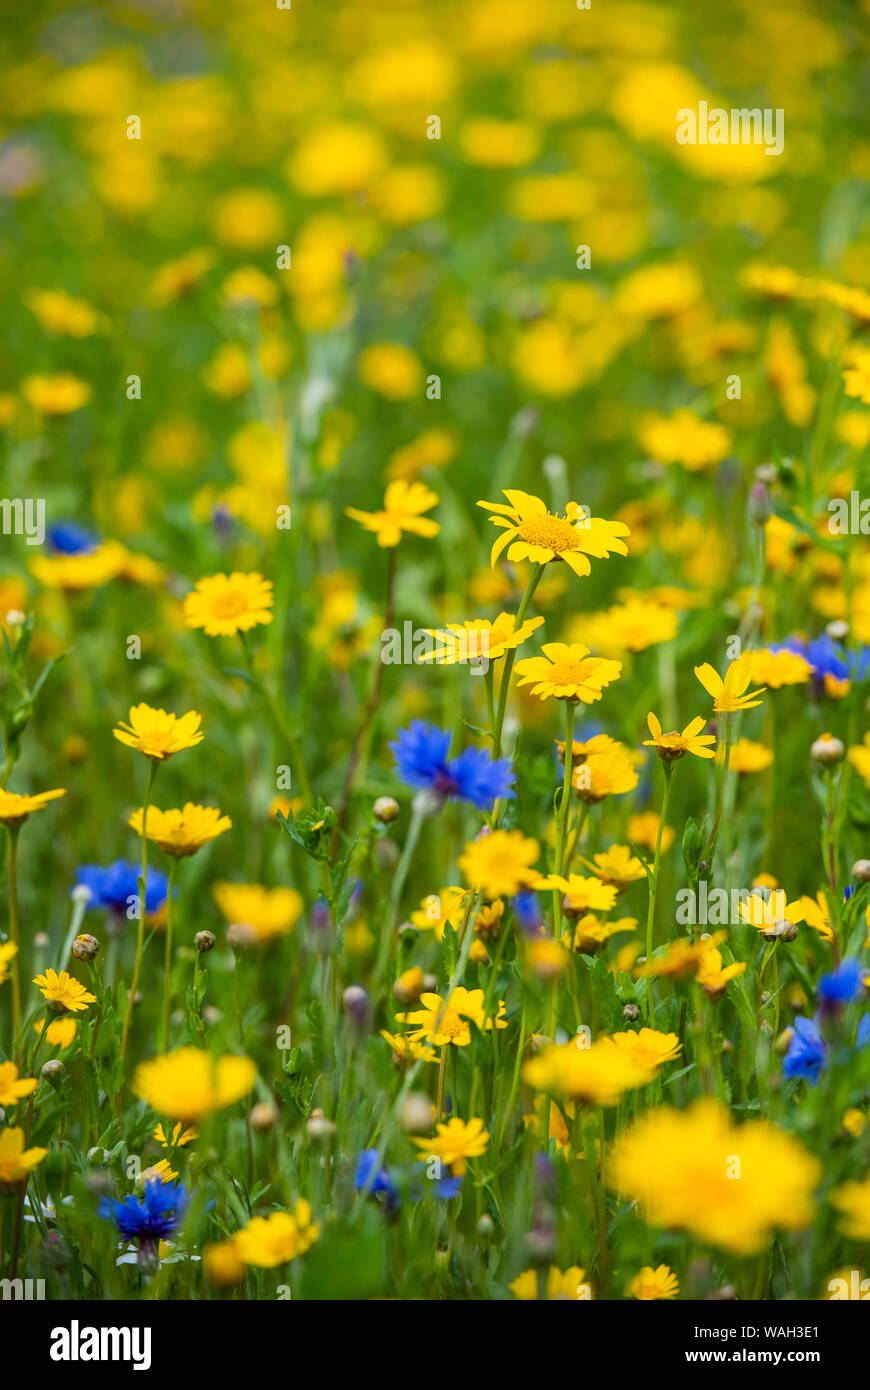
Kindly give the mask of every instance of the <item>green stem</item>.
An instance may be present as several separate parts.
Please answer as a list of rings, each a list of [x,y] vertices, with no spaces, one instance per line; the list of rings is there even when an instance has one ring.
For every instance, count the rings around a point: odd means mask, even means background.
[[[665,780],[664,791],[656,842],[652,881],[649,886],[649,895],[646,934],[646,955],[647,965],[651,964],[652,959],[655,912],[660,866],[662,838],[667,814],[673,770],[673,764],[663,760],[662,764]],[[647,1010],[649,1026],[654,1028],[653,976],[648,977],[647,994]]]
[[[147,816],[151,801],[154,783],[159,764],[152,758],[149,762],[149,771],[142,813],[142,866],[138,885],[139,889],[139,905],[136,956],[132,981],[128,995],[123,1024],[120,1046],[120,1056],[123,1063],[125,1056],[135,997],[138,987],[143,951],[146,907],[148,858]],[[117,1099],[118,1114],[120,1105],[120,1088]]]
[[[173,896],[178,860],[173,855],[168,878],[167,915],[165,940],[163,1001],[163,1051],[167,1052],[169,1048],[169,1038],[172,952],[173,930]]]

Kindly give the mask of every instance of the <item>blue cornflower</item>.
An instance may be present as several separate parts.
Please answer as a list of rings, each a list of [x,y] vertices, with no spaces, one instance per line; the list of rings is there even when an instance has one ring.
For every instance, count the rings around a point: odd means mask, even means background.
[[[827,1056],[827,1049],[816,1020],[797,1015],[794,1021],[794,1029],[783,1065],[783,1073],[786,1078],[800,1077],[808,1080],[815,1086]]]
[[[798,637],[791,637],[784,642],[770,645],[771,652],[786,650],[802,655],[812,668],[812,685],[816,694],[825,694],[828,689],[828,680],[838,683],[864,681],[870,666],[870,647],[865,646],[857,650],[848,650],[831,638],[826,632],[811,641]]]
[[[120,1200],[103,1197],[99,1209],[100,1218],[113,1221],[120,1235],[126,1239],[149,1243],[167,1239],[175,1231],[187,1208],[189,1197],[187,1190],[179,1183],[165,1184],[156,1178],[146,1182],[142,1196],[131,1195]]]
[[[512,785],[515,780],[510,759],[491,759],[485,750],[469,747],[453,759],[447,758],[452,734],[422,720],[413,720],[409,728],[399,730],[396,741],[389,746],[394,756],[399,777],[405,784],[420,790],[430,790],[442,797],[469,801],[479,810],[488,810],[497,799],[509,799],[513,797]]]
[[[86,887],[91,895],[88,907],[109,910],[119,915],[126,915],[130,898],[138,895],[139,866],[121,859],[116,861],[106,868],[98,865],[85,865],[78,870],[77,885]],[[149,869],[146,892],[146,915],[153,915],[159,911],[168,898],[168,878],[156,869]]]
[[[848,959],[843,961],[835,971],[822,977],[819,982],[818,993],[820,1000],[828,1004],[848,1004],[859,998],[863,992],[863,979],[867,969],[858,960]]]
[[[100,536],[90,532],[71,521],[59,521],[48,528],[47,538],[50,549],[59,554],[74,555],[92,552],[100,543]]]
[[[537,897],[532,890],[516,894],[512,901],[512,905],[515,916],[521,930],[526,937],[533,938],[547,934],[543,917],[540,910]]]
[[[385,1166],[378,1167],[378,1151],[373,1148],[362,1151],[359,1157],[354,1178],[354,1188],[358,1191],[366,1191],[373,1196],[383,1196],[386,1205],[390,1207],[398,1205],[399,1197],[398,1190]]]

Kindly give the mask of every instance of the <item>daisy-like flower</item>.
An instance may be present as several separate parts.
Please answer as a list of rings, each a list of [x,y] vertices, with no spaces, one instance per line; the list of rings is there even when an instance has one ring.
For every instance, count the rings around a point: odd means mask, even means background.
[[[703,735],[699,732],[705,727],[706,720],[699,716],[692,720],[681,733],[676,731],[663,735],[660,722],[654,713],[648,712],[647,722],[652,738],[644,741],[644,746],[654,746],[659,756],[666,762],[672,762],[690,753],[702,758],[712,758],[716,755],[710,745],[716,743],[714,735]]]
[[[157,762],[200,743],[204,736],[200,730],[201,716],[193,710],[179,717],[162,709],[155,709],[143,703],[130,708],[129,723],[121,721],[113,733],[117,740]]]
[[[447,624],[445,630],[430,629],[439,645],[435,650],[422,654],[419,660],[448,665],[479,661],[494,661],[520,646],[545,620],[543,616],[528,619],[518,627],[515,616],[504,611],[494,620],[479,619],[467,620],[461,624]]]
[[[725,992],[730,981],[742,975],[746,969],[746,962],[734,962],[724,967],[722,954],[718,947],[708,942],[702,942],[702,951],[695,975],[695,979],[709,999],[714,1000],[720,998]]]
[[[588,557],[606,558],[612,553],[628,555],[628,547],[622,538],[630,535],[629,527],[623,523],[590,517],[584,508],[574,502],[569,503],[564,517],[550,513],[542,499],[518,490],[502,490],[510,505],[480,501],[476,504],[493,513],[491,522],[503,531],[492,547],[491,564],[493,568],[500,554],[507,548],[507,558],[514,563],[525,560],[541,565],[554,561],[565,561],[578,576],[583,577],[592,572]]]
[[[508,758],[492,759],[485,750],[471,746],[454,758],[447,757],[452,734],[422,720],[413,720],[409,728],[399,730],[396,740],[388,746],[394,757],[399,778],[408,786],[432,792],[438,798],[468,800],[479,810],[489,810],[498,799],[510,799],[514,796],[512,785],[516,778]]]
[[[730,768],[736,773],[742,775],[763,771],[772,764],[774,757],[773,751],[764,744],[741,737],[732,746],[730,752]],[[724,764],[725,758],[725,749],[721,745],[717,748],[715,756],[717,763]]]
[[[410,922],[420,930],[434,929],[438,941],[442,940],[447,926],[451,925],[457,931],[463,919],[469,890],[450,885],[441,889],[439,893],[428,896],[422,900],[420,909],[411,913]]]
[[[453,1176],[463,1176],[467,1170],[467,1159],[482,1155],[488,1147],[489,1135],[484,1129],[484,1121],[479,1118],[473,1118],[466,1122],[455,1116],[446,1123],[440,1123],[436,1126],[437,1136],[433,1138],[413,1137],[412,1142],[427,1154],[437,1157],[450,1171]]]
[[[675,1298],[679,1291],[679,1281],[668,1265],[660,1265],[654,1269],[649,1266],[643,1267],[629,1282],[625,1289],[626,1296],[642,1301],[652,1301]]]
[[[381,1035],[389,1044],[393,1055],[393,1062],[402,1066],[412,1061],[422,1060],[426,1062],[437,1062],[438,1058],[433,1048],[413,1040],[410,1036],[392,1035],[382,1028]]]
[[[10,942],[0,944],[0,984],[4,983],[9,977],[9,963],[19,950],[16,943]]]
[[[689,937],[681,938],[668,944],[664,951],[638,968],[635,974],[635,978],[666,977],[681,980],[695,976],[701,966],[706,952],[719,945],[725,938],[728,933],[722,931],[711,934],[706,941],[693,942]]]
[[[579,1047],[576,1040],[549,1046],[540,1055],[526,1062],[523,1068],[523,1080],[534,1088],[559,1097],[568,1097],[591,1104],[610,1106],[617,1105],[625,1091],[650,1083],[655,1069],[643,1064],[623,1051],[609,1037],[601,1037],[587,1047]]]
[[[36,1090],[38,1083],[37,1078],[19,1078],[17,1066],[12,1061],[0,1062],[0,1105],[10,1107],[15,1105],[20,1099],[31,1094]]]
[[[623,795],[637,787],[639,779],[633,760],[633,756],[625,746],[604,736],[600,736],[602,740],[600,748],[589,752],[572,772],[572,785],[582,801],[595,804],[610,795]]]
[[[233,636],[240,632],[246,632],[258,625],[270,623],[273,619],[273,585],[258,573],[233,572],[229,575],[221,573],[199,579],[192,592],[186,596],[183,610],[185,622],[190,629],[202,628],[208,636]]]
[[[228,924],[241,923],[251,927],[260,942],[265,942],[284,934],[292,929],[302,912],[304,904],[301,894],[295,889],[287,887],[267,888],[258,884],[244,884],[221,881],[213,886],[213,896]]]
[[[617,889],[612,885],[604,884],[599,878],[591,876],[587,877],[572,873],[566,877],[553,874],[539,880],[535,886],[539,890],[556,890],[564,895],[564,912],[579,916],[591,910],[609,911],[616,903]]]
[[[213,1111],[225,1108],[249,1093],[256,1081],[256,1066],[249,1058],[228,1054],[215,1061],[209,1054],[195,1047],[184,1047],[140,1064],[135,1073],[132,1089],[157,1112],[189,1124],[196,1124]]]
[[[70,1017],[62,1017],[51,1020],[47,1026],[44,1019],[36,1019],[33,1025],[34,1031],[40,1034],[45,1033],[45,1039],[50,1046],[56,1046],[62,1049],[71,1045],[75,1039],[77,1031],[77,1023],[75,1019]]]
[[[486,899],[493,900],[500,897],[514,897],[524,889],[535,886],[540,876],[537,870],[531,867],[538,858],[539,848],[537,841],[526,837],[518,830],[495,830],[488,834],[484,834],[468,844],[457,863],[467,883],[473,888],[481,888]]]
[[[49,1150],[45,1148],[37,1147],[25,1149],[24,1131],[19,1127],[9,1127],[0,1132],[0,1191],[11,1191],[27,1179],[32,1171],[44,1158]]]
[[[484,1029],[488,1022],[484,1010],[484,993],[482,989],[469,991],[462,987],[456,987],[446,1001],[436,993],[423,993],[420,998],[420,1008],[411,1012],[395,1014],[397,1021],[415,1025],[415,1031],[408,1034],[409,1040],[417,1042],[423,1040],[438,1046],[468,1046],[471,1041],[470,1022],[474,1022],[478,1028]]]
[[[44,809],[49,802],[65,795],[65,789],[56,789],[32,795],[14,793],[0,788],[0,824],[9,827],[21,826],[31,813]]]
[[[293,1211],[278,1211],[265,1218],[255,1216],[234,1238],[236,1251],[244,1264],[262,1268],[273,1268],[286,1263],[307,1251],[319,1239],[319,1227],[311,1222],[311,1210],[308,1201],[298,1200]]]
[[[637,926],[637,918],[629,917],[606,921],[591,913],[586,913],[574,922],[563,936],[562,940],[568,948],[582,954],[592,955],[605,943],[615,935],[634,931]]]
[[[546,1282],[546,1301],[575,1301],[592,1298],[589,1287],[585,1282],[585,1270],[575,1265],[562,1272],[557,1266],[549,1266]],[[529,1269],[520,1274],[508,1287],[518,1301],[538,1301],[538,1275],[536,1269]]]
[[[164,811],[150,805],[145,816],[145,835],[167,853],[177,857],[188,857],[232,827],[232,821],[217,809],[187,802],[183,808]],[[130,816],[128,824],[141,836],[143,832],[143,811],[141,807]]]
[[[588,867],[593,868],[597,876],[602,882],[613,885],[618,893],[624,891],[630,884],[646,877],[646,870],[638,857],[633,854],[627,845],[613,844],[605,851],[596,853]]]
[[[57,972],[49,968],[45,973],[34,978],[33,982],[38,986],[43,996],[51,1007],[51,1011],[58,1013],[84,1011],[90,1003],[96,1002],[95,996],[88,992],[80,982],[65,971]]]
[[[88,383],[70,373],[61,372],[53,375],[34,375],[26,377],[21,385],[21,393],[29,405],[39,414],[45,416],[59,416],[73,413],[88,403],[92,395],[92,388]]]
[[[420,482],[409,483],[401,478],[388,483],[385,494],[383,509],[372,513],[346,507],[345,514],[376,535],[378,545],[383,548],[391,548],[398,545],[404,532],[430,538],[438,534],[441,526],[435,520],[421,515],[436,505],[439,500],[437,494]]]
[[[751,673],[743,657],[739,657],[729,664],[724,680],[708,662],[694,668],[695,675],[704,688],[713,698],[715,711],[724,714],[753,708],[762,703],[760,697],[764,692],[764,687],[754,690],[748,690],[751,680]]]
[[[671,1033],[667,1034],[645,1027],[636,1032],[626,1031],[611,1035],[612,1042],[626,1055],[653,1071],[657,1070],[663,1063],[675,1060],[682,1049],[678,1035]]]
[[[198,1130],[194,1127],[185,1128],[179,1121],[173,1128],[170,1139],[167,1137],[162,1124],[158,1123],[153,1133],[154,1138],[163,1148],[184,1148],[198,1136]]]
[[[139,1266],[143,1273],[154,1273],[159,1265],[159,1244],[174,1233],[185,1214],[189,1201],[189,1194],[181,1184],[163,1182],[158,1176],[146,1181],[142,1196],[130,1195],[120,1200],[103,1197],[99,1207],[99,1214],[102,1219],[112,1221],[123,1239],[137,1242],[139,1249]]]
[[[532,685],[532,694],[544,700],[554,698],[589,704],[600,699],[604,688],[620,677],[623,663],[603,658],[590,656],[588,648],[581,644],[546,643],[542,648],[542,656],[521,660],[516,666],[519,686]]]

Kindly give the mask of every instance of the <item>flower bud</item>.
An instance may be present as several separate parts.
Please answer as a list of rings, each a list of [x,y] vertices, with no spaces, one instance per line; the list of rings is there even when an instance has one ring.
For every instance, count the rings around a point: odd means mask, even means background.
[[[422,1092],[412,1091],[405,1098],[399,1112],[400,1121],[406,1133],[415,1134],[424,1134],[429,1132],[433,1126],[434,1116],[434,1106],[430,1098]]]
[[[870,881],[870,860],[864,859],[856,860],[852,867],[851,874],[852,878],[861,884]]]
[[[813,742],[810,751],[811,758],[818,764],[824,766],[834,765],[843,759],[845,751],[843,742],[829,733],[825,733]]]
[[[365,1027],[369,1014],[369,997],[367,992],[362,986],[352,985],[345,989],[342,996],[343,1008],[350,1021],[360,1028]]]
[[[747,516],[755,525],[762,527],[766,525],[772,515],[772,511],[770,495],[764,482],[756,480],[750,489],[747,504]]]
[[[256,1104],[251,1108],[248,1118],[252,1128],[259,1132],[264,1132],[274,1127],[279,1118],[278,1110],[273,1104],[266,1102],[261,1102]]]
[[[636,1021],[640,1016],[640,1010],[636,1005],[629,1003],[624,1006],[622,1012],[623,1019],[630,1022]]]
[[[197,950],[201,954],[205,954],[213,950],[216,944],[216,937],[211,931],[203,930],[194,935],[194,944]]]
[[[100,944],[97,938],[89,934],[80,934],[74,940],[72,946],[72,953],[78,960],[89,962],[95,960],[100,948]]]
[[[848,623],[841,619],[829,622],[825,629],[826,634],[834,641],[843,642],[848,638],[849,632],[849,627]]]
[[[227,943],[236,954],[252,950],[258,943],[257,933],[253,927],[246,923],[232,923],[227,930]]]
[[[46,1081],[55,1086],[59,1083],[65,1072],[65,1068],[63,1062],[58,1059],[50,1059],[44,1063],[41,1069],[41,1074]]]
[[[372,808],[374,816],[384,824],[389,824],[396,820],[400,813],[400,807],[398,802],[395,798],[388,796],[383,796],[376,799]]]
[[[324,1116],[322,1110],[314,1110],[307,1122],[307,1132],[310,1139],[315,1140],[329,1140],[336,1134],[336,1125]]]

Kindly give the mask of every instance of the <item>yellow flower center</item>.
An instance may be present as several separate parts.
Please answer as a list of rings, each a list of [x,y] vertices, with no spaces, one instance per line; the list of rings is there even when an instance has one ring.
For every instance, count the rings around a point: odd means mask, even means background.
[[[463,1022],[459,1014],[454,1010],[446,1010],[437,1030],[439,1034],[447,1036],[451,1039],[455,1038],[463,1029]]]
[[[231,618],[237,616],[246,610],[247,604],[245,597],[241,592],[234,590],[219,595],[212,601],[212,609],[214,616],[221,618]]]
[[[589,665],[585,662],[563,662],[554,662],[548,675],[548,680],[557,686],[582,684],[589,674]],[[575,759],[575,766],[579,760]]]
[[[523,521],[518,528],[518,538],[530,544],[550,550],[557,554],[578,549],[580,543],[576,528],[569,521],[548,514]]]

